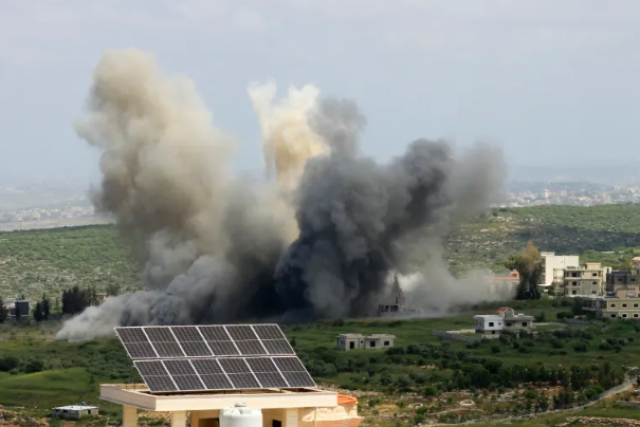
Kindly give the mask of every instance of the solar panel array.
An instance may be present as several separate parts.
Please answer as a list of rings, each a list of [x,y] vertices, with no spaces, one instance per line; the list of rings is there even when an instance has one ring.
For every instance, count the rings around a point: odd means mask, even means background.
[[[294,356],[283,357],[225,358],[176,359],[168,360],[138,360],[133,363],[152,392],[181,392],[213,390],[261,389],[278,388],[296,388],[315,387],[315,383],[300,360]]]
[[[316,387],[315,383],[290,345],[280,327],[275,324],[257,325],[158,326],[132,327],[117,327],[116,332],[148,388],[152,392],[188,392],[192,391]]]
[[[279,326],[275,324],[266,324],[262,325],[218,325],[196,326],[175,326],[161,327],[157,326],[135,327],[120,327],[115,330],[131,358],[138,359],[197,357],[232,356],[285,355],[294,355],[295,353]]]

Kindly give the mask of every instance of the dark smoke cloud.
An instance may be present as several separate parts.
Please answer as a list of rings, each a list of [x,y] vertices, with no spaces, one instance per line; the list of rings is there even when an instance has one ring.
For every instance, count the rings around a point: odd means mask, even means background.
[[[142,279],[150,290],[116,296],[68,321],[58,335],[59,339],[80,340],[112,335],[115,325],[180,324],[269,319],[356,316],[371,315],[390,290],[390,274],[413,275],[411,290],[426,308],[431,297],[424,291],[447,282],[452,289],[458,282],[447,273],[441,258],[440,237],[458,223],[486,209],[505,179],[501,154],[489,146],[478,145],[457,157],[448,142],[421,139],[409,144],[405,154],[384,165],[358,153],[358,138],[367,121],[350,100],[328,99],[317,102],[300,125],[291,125],[294,114],[284,114],[288,128],[302,129],[306,124],[315,135],[310,141],[325,143],[329,151],[306,160],[302,175],[291,194],[271,184],[233,177],[227,172],[234,140],[212,127],[210,115],[190,83],[160,74],[151,56],[134,50],[108,52],[97,68],[86,117],[77,125],[78,133],[91,144],[102,149],[103,184],[94,194],[94,203],[100,210],[113,214],[126,232],[141,236],[147,243],[147,264]],[[440,308],[456,303],[458,294],[440,298]],[[282,146],[275,137],[265,139],[274,147]],[[296,238],[290,239],[293,222],[297,223]],[[282,131],[283,126],[262,126]],[[478,289],[489,289],[479,282]]]

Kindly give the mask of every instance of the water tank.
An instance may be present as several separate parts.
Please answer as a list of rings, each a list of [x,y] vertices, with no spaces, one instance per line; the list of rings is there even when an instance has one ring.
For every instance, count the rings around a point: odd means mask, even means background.
[[[246,407],[246,405],[242,403],[237,403],[234,407],[222,409],[220,413],[219,422],[219,427],[263,427],[263,417],[260,409]]]

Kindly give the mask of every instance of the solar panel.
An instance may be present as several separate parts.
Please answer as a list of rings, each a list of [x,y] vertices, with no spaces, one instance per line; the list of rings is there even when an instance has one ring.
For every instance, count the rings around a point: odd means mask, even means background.
[[[281,372],[290,371],[296,372],[294,371],[302,372],[307,371],[303,364],[298,357],[274,357],[272,359]]]
[[[156,352],[160,358],[181,357],[185,356],[180,346],[169,328],[152,327],[150,328],[145,328],[145,332]]]
[[[235,341],[236,346],[242,355],[266,355],[267,352],[259,340],[245,340],[243,341]]]
[[[245,325],[231,325],[226,327],[226,329],[233,340],[257,340],[258,337],[251,326]]]
[[[262,373],[278,372],[278,369],[274,363],[270,358],[247,358],[246,361],[250,368],[254,372],[264,372]]]
[[[209,342],[207,343],[213,352],[217,356],[237,356],[242,354],[240,352],[233,341],[218,341],[216,342]]]
[[[218,361],[223,370],[228,374],[245,373],[252,373],[249,367],[243,358],[226,358],[224,359],[219,359]]]
[[[201,333],[204,338],[208,341],[231,341],[232,339],[227,332],[224,326],[199,326],[198,329]]]
[[[312,378],[308,372],[282,372],[282,374],[286,380],[290,387],[302,388],[309,387],[315,387],[316,385]]]
[[[235,325],[123,327],[116,328],[117,334],[134,363],[150,392],[192,392],[206,390],[235,390],[244,389],[316,387],[315,383],[287,340],[279,326],[275,324],[260,325]]]
[[[262,340],[262,344],[266,349],[268,353],[272,355],[289,354],[294,355],[295,353],[293,349],[289,343],[286,339],[276,339],[272,340]]]
[[[153,392],[159,392],[178,391],[178,389],[164,366],[162,361],[156,360],[151,361],[135,361],[134,364],[148,388]]]
[[[171,330],[182,348],[186,356],[190,356],[197,357],[202,356],[204,357],[209,356],[213,356],[213,354],[205,342],[203,337],[196,327],[172,327]]]
[[[253,328],[257,335],[261,340],[283,339],[287,339],[284,334],[278,325],[254,325]]]
[[[205,386],[210,390],[233,390],[234,388],[233,384],[229,380],[226,375],[222,374],[211,374],[209,375],[200,375],[200,377]]]
[[[255,373],[256,378],[260,383],[263,388],[287,388],[288,384],[283,377],[279,372],[261,372],[259,373]]]
[[[228,374],[228,378],[236,389],[259,389],[261,388],[260,384],[252,373],[239,373],[235,374]]]

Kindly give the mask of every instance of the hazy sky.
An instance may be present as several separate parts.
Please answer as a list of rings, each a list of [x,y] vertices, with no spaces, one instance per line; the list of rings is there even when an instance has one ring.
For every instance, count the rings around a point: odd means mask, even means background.
[[[82,177],[97,170],[97,155],[75,136],[71,122],[79,115],[90,84],[92,71],[105,48],[137,47],[154,53],[165,70],[191,76],[213,113],[216,125],[240,138],[245,144],[237,165],[243,169],[260,169],[262,162],[258,124],[246,94],[247,84],[253,80],[275,79],[283,90],[288,84],[316,83],[324,94],[355,98],[370,120],[362,149],[382,160],[403,150],[405,144],[418,137],[453,137],[462,144],[480,139],[501,143],[511,164],[555,165],[635,159],[640,115],[640,0],[165,0],[106,1],[90,0],[0,0],[0,176],[19,176]]]

